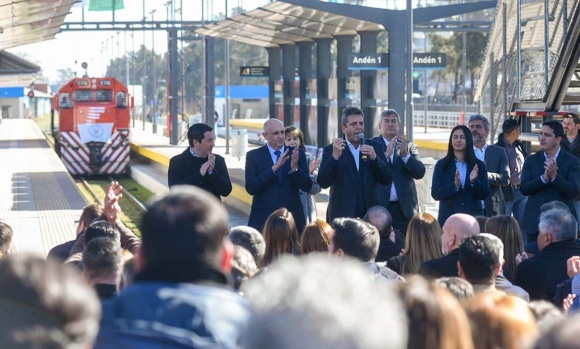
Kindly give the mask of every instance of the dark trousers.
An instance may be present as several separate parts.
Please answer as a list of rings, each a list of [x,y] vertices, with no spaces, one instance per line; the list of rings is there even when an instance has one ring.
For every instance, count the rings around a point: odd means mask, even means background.
[[[398,201],[390,201],[387,208],[392,217],[393,224],[393,228],[398,231],[404,236],[406,236],[407,227],[409,223],[409,219],[405,216],[400,206]]]

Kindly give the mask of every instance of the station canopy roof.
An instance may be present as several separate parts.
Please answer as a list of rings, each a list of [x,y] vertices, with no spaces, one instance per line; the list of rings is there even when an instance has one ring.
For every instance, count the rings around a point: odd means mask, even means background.
[[[382,25],[372,22],[352,18],[279,1],[276,1],[247,12],[204,26],[195,31],[200,34],[241,42],[262,47],[275,47],[286,44],[293,44],[297,42],[311,42],[315,39],[322,38],[332,38],[339,35],[355,35],[361,31],[373,31],[386,30]]]
[[[71,8],[78,0],[0,0],[0,50],[4,50],[10,48],[43,41],[54,39]]]
[[[28,86],[33,83],[38,73],[41,69],[40,67],[16,56],[5,51],[0,51],[0,87],[23,86]]]

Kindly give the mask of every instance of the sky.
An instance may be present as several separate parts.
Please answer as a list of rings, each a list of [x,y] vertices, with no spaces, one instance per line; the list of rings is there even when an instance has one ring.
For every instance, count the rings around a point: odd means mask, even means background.
[[[167,52],[167,31],[154,31],[146,31],[144,36],[143,31],[135,31],[132,38],[132,31],[67,31],[57,34],[54,40],[13,48],[8,51],[40,66],[44,74],[52,83],[58,79],[58,70],[69,68],[81,75],[85,73],[80,65],[85,61],[88,65],[88,72],[90,76],[103,76],[106,69],[106,62],[113,58],[124,56],[125,52],[136,51],[144,43],[150,50],[153,42],[156,54]],[[164,21],[171,18],[195,21],[207,20],[216,15],[225,13],[226,4],[229,9],[239,6],[250,10],[267,3],[267,0],[124,0],[125,9],[115,11],[115,21],[141,21],[143,17],[143,8],[148,21],[152,18],[151,12],[154,10],[153,18],[157,21]],[[83,4],[85,21],[112,21],[112,11],[100,12],[88,11],[89,0],[85,0],[72,8],[70,14],[66,17],[65,22],[81,22],[83,14]],[[179,8],[183,9],[180,16]]]

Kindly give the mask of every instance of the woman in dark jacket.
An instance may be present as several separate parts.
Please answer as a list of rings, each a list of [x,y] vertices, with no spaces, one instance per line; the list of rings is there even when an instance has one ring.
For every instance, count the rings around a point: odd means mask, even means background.
[[[436,163],[432,183],[431,194],[433,198],[439,202],[438,222],[443,226],[447,218],[456,213],[465,213],[475,216],[484,214],[482,202],[490,195],[490,189],[484,162],[477,159],[474,151],[472,134],[468,127],[461,124],[453,128],[449,140],[447,155]]]

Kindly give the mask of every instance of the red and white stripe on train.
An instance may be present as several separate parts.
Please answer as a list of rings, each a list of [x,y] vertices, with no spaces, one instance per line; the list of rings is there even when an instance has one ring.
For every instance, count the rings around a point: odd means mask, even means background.
[[[55,148],[69,172],[73,175],[112,174],[122,174],[129,172],[130,138],[130,111],[133,107],[133,98],[129,95],[127,87],[122,84],[114,78],[95,78],[83,77],[74,79],[62,87],[54,97],[52,101],[51,127],[55,141]]]

